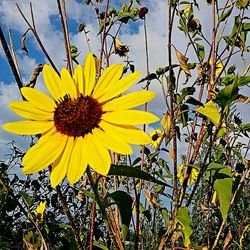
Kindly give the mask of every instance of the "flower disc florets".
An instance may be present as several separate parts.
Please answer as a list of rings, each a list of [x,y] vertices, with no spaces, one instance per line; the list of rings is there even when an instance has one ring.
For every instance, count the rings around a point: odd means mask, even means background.
[[[54,123],[57,130],[63,134],[70,136],[76,137],[83,136],[91,132],[94,128],[98,127],[99,122],[101,121],[101,117],[103,113],[101,106],[97,100],[90,96],[85,96],[81,95],[76,99],[71,98],[69,95],[65,95],[64,98],[57,102],[57,106],[54,112]]]

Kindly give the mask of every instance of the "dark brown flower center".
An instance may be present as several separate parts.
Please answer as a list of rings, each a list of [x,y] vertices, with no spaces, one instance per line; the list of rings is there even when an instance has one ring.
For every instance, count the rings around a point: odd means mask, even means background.
[[[159,138],[159,134],[157,133],[152,136],[152,140],[155,141]]]
[[[99,122],[101,121],[101,117],[103,113],[102,108],[98,101],[90,96],[85,96],[81,95],[76,99],[71,98],[68,94],[62,99],[57,102],[57,106],[54,112],[54,124],[57,130],[63,134],[76,137],[83,136],[91,132],[94,128],[98,127]]]

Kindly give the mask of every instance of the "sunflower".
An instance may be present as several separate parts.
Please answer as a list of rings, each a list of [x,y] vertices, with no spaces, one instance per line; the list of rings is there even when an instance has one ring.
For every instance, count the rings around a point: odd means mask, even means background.
[[[149,135],[151,139],[150,146],[156,148],[160,142],[163,135],[161,130],[159,129],[158,129],[151,131],[149,134]]]
[[[192,168],[191,171],[191,173],[188,180],[188,185],[189,185],[195,182],[197,179],[199,172],[196,168]],[[178,171],[177,176],[179,180],[180,183],[182,183],[184,178],[184,174],[185,166],[186,165],[182,164],[178,166]]]
[[[30,174],[38,172],[52,164],[50,179],[53,187],[57,186],[66,175],[71,185],[79,180],[84,173],[88,165],[99,174],[107,176],[111,163],[111,158],[109,150],[122,154],[132,154],[132,147],[128,144],[135,144],[142,145],[150,142],[150,137],[134,125],[153,123],[158,121],[158,117],[148,112],[130,109],[148,102],[155,97],[155,93],[150,91],[138,91],[114,98],[129,88],[140,77],[140,73],[136,72],[122,78],[123,66],[119,64],[112,65],[105,70],[97,82],[96,79],[96,69],[94,56],[90,52],[86,57],[84,67],[77,65],[72,78],[67,70],[63,68],[59,77],[49,65],[45,65],[43,69],[43,80],[52,97],[33,88],[25,87],[21,89],[22,94],[26,101],[13,101],[9,105],[13,112],[29,120],[11,122],[6,124],[2,127],[9,132],[24,135],[31,135],[42,134],[37,143],[28,150],[22,160],[23,174]]]
[[[45,209],[46,207],[46,201],[44,202],[40,202],[38,206],[34,212],[37,218],[38,222],[43,222]]]

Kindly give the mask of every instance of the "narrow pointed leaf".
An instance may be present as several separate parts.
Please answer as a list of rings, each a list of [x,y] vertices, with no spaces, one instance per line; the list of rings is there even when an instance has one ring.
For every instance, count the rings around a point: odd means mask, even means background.
[[[171,187],[171,186],[159,180],[158,180],[149,174],[135,167],[125,166],[127,165],[111,165],[108,175],[117,175],[131,177],[137,178],[152,182],[162,185],[166,186]]]

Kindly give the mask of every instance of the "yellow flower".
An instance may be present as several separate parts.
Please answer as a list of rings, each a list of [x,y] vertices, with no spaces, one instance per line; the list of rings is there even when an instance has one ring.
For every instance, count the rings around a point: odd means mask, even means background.
[[[223,69],[223,66],[221,60],[220,59],[216,61],[216,66],[215,64],[216,69],[216,73],[217,75],[220,74]],[[209,62],[210,66],[212,65],[212,60],[211,58]]]
[[[156,129],[156,130],[150,132],[149,134],[151,138],[150,146],[156,148],[160,142],[162,137],[162,131],[160,129]]]
[[[189,185],[195,182],[198,176],[199,171],[197,169],[193,168],[192,168],[190,176],[188,180],[188,185]],[[182,164],[180,166],[179,164],[177,176],[179,180],[180,183],[184,182],[183,181],[185,166],[186,165]]]
[[[37,218],[39,222],[42,222],[44,217],[44,213],[46,206],[46,201],[44,202],[40,202],[40,203],[36,209],[35,212]]]
[[[119,64],[112,65],[105,70],[97,82],[95,60],[90,52],[86,57],[84,67],[77,65],[72,78],[67,70],[63,68],[59,77],[49,65],[45,65],[43,69],[43,76],[44,82],[52,97],[52,98],[44,93],[32,88],[25,87],[20,90],[27,101],[12,101],[9,106],[17,114],[30,120],[19,121],[8,123],[2,127],[6,130],[17,134],[26,135],[42,134],[37,143],[27,151],[22,160],[24,174],[30,174],[38,172],[52,164],[52,168],[50,178],[52,186],[56,187],[66,175],[71,184],[77,182],[84,173],[88,165],[101,175],[108,175],[111,163],[111,158],[109,150],[122,154],[132,154],[132,147],[128,144],[146,144],[151,141],[147,134],[135,127],[135,125],[152,123],[160,119],[148,112],[130,109],[149,101],[155,97],[155,93],[150,91],[140,91],[124,95],[115,99],[113,98],[124,92],[138,79],[141,74],[136,72],[120,79],[123,71],[123,66]]]
[[[114,42],[115,54],[117,54],[122,57],[126,55],[129,50],[128,46],[123,44],[118,38],[114,38]]]

